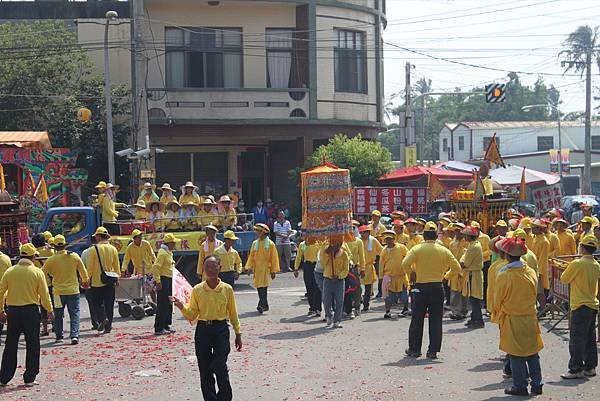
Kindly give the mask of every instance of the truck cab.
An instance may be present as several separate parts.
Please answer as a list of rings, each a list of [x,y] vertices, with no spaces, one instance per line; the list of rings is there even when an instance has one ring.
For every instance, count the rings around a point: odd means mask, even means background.
[[[62,233],[65,237],[71,251],[81,254],[83,250],[91,246],[91,237],[100,223],[100,216],[93,207],[55,207],[48,210],[45,217],[40,226],[39,232],[49,231],[54,235]]]

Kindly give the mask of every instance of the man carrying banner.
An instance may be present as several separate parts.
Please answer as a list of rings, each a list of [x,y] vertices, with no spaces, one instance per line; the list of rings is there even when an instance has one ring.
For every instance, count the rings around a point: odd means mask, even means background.
[[[180,298],[172,297],[173,301],[176,307],[180,309],[185,318],[190,321],[197,321],[195,337],[195,344],[196,356],[200,373],[201,387],[204,400],[209,401],[217,400],[222,401],[231,401],[233,397],[228,371],[227,361],[230,350],[230,334],[227,321],[230,322],[235,333],[235,346],[237,351],[241,351],[242,345],[240,326],[235,299],[232,287],[219,279],[220,263],[219,258],[215,256],[209,256],[203,262],[203,269],[207,279],[194,287],[189,301],[185,306]],[[215,378],[219,389],[218,394],[215,387]]]

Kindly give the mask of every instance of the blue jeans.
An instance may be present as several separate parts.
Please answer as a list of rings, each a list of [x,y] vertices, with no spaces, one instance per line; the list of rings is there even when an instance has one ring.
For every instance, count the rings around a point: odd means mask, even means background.
[[[80,297],[79,293],[74,295],[62,295],[60,296],[62,307],[60,308],[55,308],[55,317],[54,330],[57,339],[63,339],[63,321],[65,305],[68,310],[70,321],[70,337],[71,339],[79,337],[80,320]]]
[[[511,355],[509,356],[510,360],[510,364],[512,372],[513,386],[519,389],[527,388],[528,383],[527,379],[530,377],[532,386],[538,387],[543,385],[540,362],[539,354],[535,354],[527,357],[522,357]]]
[[[334,279],[324,278],[323,289],[323,300],[326,318],[331,320],[332,316],[332,309],[335,308],[333,312],[333,320],[335,324],[341,322],[344,297],[345,283],[343,279]]]

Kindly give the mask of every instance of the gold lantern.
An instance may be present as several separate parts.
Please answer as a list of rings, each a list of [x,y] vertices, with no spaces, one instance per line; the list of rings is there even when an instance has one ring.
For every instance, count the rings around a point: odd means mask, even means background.
[[[90,120],[91,116],[91,112],[88,108],[82,107],[78,109],[77,114],[77,119],[82,122],[87,122]]]

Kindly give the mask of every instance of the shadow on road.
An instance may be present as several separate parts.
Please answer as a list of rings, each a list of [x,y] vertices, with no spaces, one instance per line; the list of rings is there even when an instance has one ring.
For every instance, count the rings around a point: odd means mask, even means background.
[[[435,365],[443,362],[439,360],[435,360],[420,358],[405,357],[397,362],[389,362],[380,366],[393,367],[403,367],[416,366]]]
[[[491,383],[483,386],[470,389],[473,391],[495,391],[503,389],[511,386],[511,383],[507,381],[508,382]]]
[[[501,370],[503,367],[504,363],[499,361],[497,362],[486,362],[469,369],[468,370],[468,371],[475,372],[483,372]]]
[[[270,334],[258,337],[267,340],[290,340],[303,339],[313,337],[333,330],[331,329],[326,329],[324,326],[322,327],[305,330],[290,331]]]

